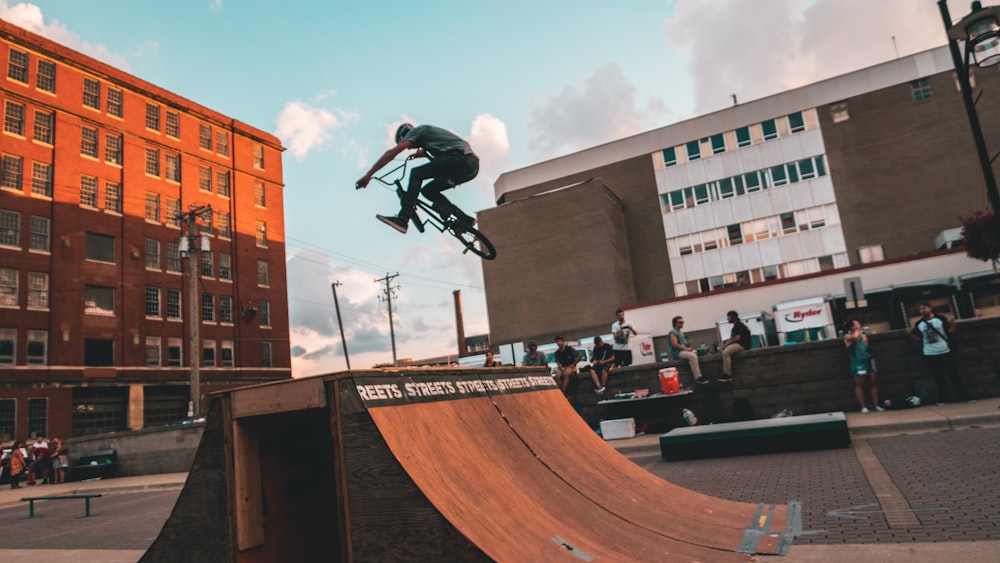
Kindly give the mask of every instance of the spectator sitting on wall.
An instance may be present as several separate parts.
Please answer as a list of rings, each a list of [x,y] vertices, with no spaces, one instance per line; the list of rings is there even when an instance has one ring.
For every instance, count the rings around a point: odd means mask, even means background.
[[[732,356],[751,347],[751,334],[749,329],[741,320],[738,313],[734,310],[727,311],[727,319],[732,325],[731,336],[722,344],[723,366],[723,374],[718,381],[723,382],[731,382],[733,373],[732,366]]]
[[[668,346],[670,355],[672,359],[684,359],[688,361],[695,383],[702,384],[708,383],[708,379],[701,374],[698,353],[690,346],[687,338],[682,330],[684,323],[684,319],[680,316],[675,316],[672,320],[672,328],[668,335]]]
[[[554,354],[557,365],[556,381],[563,393],[567,392],[571,376],[577,372],[577,364],[580,360],[581,356],[579,352],[570,346],[566,345],[564,338],[561,336],[556,336],[556,343],[558,347]]]
[[[524,354],[522,361],[522,366],[548,366],[548,359],[546,354],[537,350],[537,343],[533,340],[528,341],[528,349]]]
[[[609,344],[605,343],[600,336],[595,336],[594,340],[593,355],[593,359],[591,365],[591,376],[595,385],[595,392],[598,394],[604,394],[609,374],[609,369],[615,360],[615,352]]]
[[[486,351],[486,358],[483,367],[495,367],[502,366],[500,362],[494,359],[494,355],[492,351]]]

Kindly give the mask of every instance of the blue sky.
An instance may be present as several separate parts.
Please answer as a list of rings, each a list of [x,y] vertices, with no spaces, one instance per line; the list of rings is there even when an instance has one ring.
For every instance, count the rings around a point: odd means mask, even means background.
[[[395,125],[403,119],[445,127],[468,139],[483,161],[479,178],[448,194],[468,212],[493,206],[493,184],[499,173],[727,107],[732,93],[746,101],[944,44],[944,34],[935,0],[462,0],[351,2],[276,0],[177,0],[173,2],[45,0],[23,3],[0,0],[0,17],[86,53],[201,104],[279,136],[287,150],[283,157],[293,373],[298,377],[345,368],[330,283],[341,281],[338,293],[353,368],[392,360],[387,312],[374,279],[397,273],[393,312],[398,356],[418,358],[455,353],[453,290],[461,291],[467,335],[489,331],[479,259],[460,254],[456,241],[431,233],[401,235],[374,220],[375,213],[396,212],[394,194],[374,186],[355,192],[352,184],[388,145]],[[955,18],[969,12],[968,1],[949,2]]]

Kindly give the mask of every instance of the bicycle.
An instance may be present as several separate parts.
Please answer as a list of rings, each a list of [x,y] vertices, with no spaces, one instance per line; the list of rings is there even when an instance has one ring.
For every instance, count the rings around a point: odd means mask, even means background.
[[[470,251],[486,260],[493,260],[496,256],[495,247],[482,233],[473,226],[450,216],[444,217],[433,207],[432,203],[423,198],[422,194],[416,199],[411,222],[417,230],[423,233],[428,223],[442,233],[446,232],[460,241],[465,248],[463,254]],[[401,183],[405,175],[408,163],[411,158],[407,158],[398,166],[379,176],[372,177],[391,190],[394,186],[398,198],[403,201],[405,190]],[[421,219],[419,210],[426,214],[426,219]]]

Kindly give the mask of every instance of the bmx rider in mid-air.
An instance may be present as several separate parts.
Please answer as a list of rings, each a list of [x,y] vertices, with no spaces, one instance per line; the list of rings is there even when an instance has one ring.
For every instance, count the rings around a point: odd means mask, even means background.
[[[406,191],[402,198],[400,211],[397,216],[376,215],[378,219],[402,233],[406,233],[410,220],[415,218],[414,207],[421,192],[432,203],[434,209],[445,219],[453,215],[458,221],[472,226],[476,220],[460,210],[443,195],[443,191],[476,178],[479,170],[479,159],[465,140],[445,129],[430,125],[415,126],[409,123],[403,123],[397,129],[395,135],[396,145],[385,152],[375,163],[367,173],[356,182],[356,187],[363,188],[370,182],[374,174],[405,150],[418,149],[410,158],[431,157],[430,163],[412,169]]]

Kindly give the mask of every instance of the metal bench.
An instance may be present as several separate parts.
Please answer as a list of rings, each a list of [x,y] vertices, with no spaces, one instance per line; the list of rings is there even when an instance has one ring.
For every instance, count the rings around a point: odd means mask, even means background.
[[[69,495],[59,495],[36,497],[25,497],[20,500],[29,502],[29,518],[34,518],[34,504],[36,501],[49,500],[83,499],[85,502],[85,517],[90,517],[90,499],[94,498],[98,498],[102,496],[101,494],[73,494]]]

